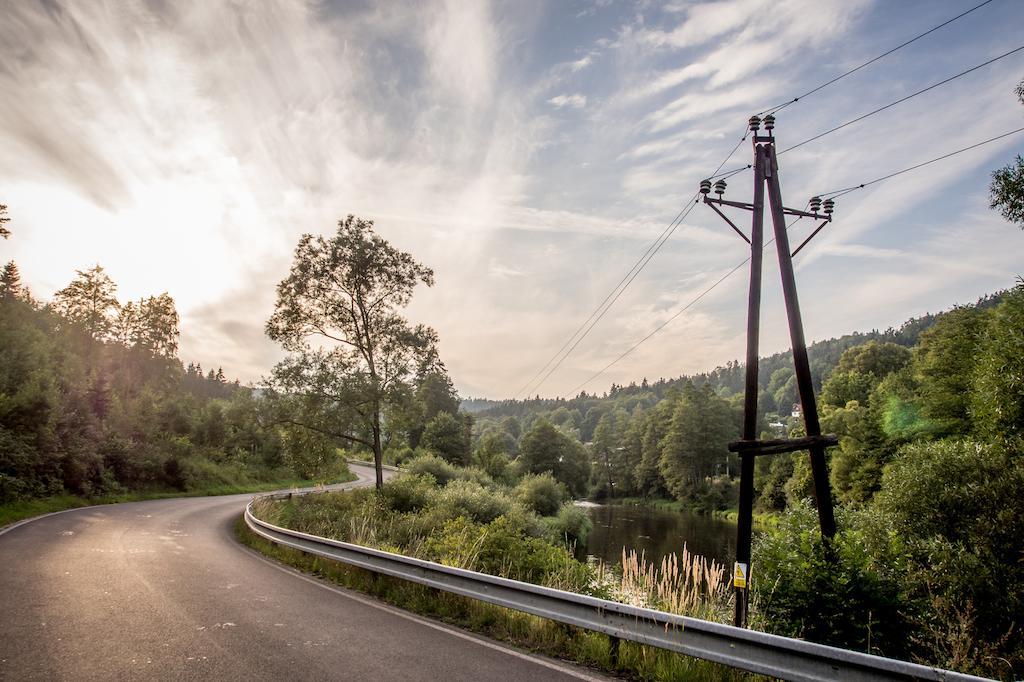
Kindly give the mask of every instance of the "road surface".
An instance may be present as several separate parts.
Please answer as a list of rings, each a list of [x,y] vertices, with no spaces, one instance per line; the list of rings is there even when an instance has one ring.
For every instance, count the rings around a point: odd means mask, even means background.
[[[0,680],[242,679],[461,680],[558,680],[598,678],[595,673],[560,662],[525,654],[486,639],[398,610],[366,597],[308,577],[266,559],[235,541],[233,526],[250,495],[125,503],[70,511],[28,522],[0,535]],[[350,485],[372,485],[372,468],[352,465],[360,480]]]

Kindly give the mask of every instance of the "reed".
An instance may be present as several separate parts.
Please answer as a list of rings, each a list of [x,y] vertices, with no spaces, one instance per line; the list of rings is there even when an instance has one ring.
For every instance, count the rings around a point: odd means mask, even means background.
[[[682,552],[666,555],[658,566],[648,561],[644,552],[623,549],[621,582],[618,587],[618,597],[627,603],[677,614],[711,620],[725,620],[730,608],[731,591],[728,584],[728,574],[724,566],[714,561],[693,553],[684,545]]]

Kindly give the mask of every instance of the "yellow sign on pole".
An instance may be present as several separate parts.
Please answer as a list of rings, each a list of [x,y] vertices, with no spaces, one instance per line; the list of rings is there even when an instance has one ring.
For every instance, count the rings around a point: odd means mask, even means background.
[[[733,581],[734,587],[744,589],[747,587],[748,577],[748,564],[736,562],[735,564]]]

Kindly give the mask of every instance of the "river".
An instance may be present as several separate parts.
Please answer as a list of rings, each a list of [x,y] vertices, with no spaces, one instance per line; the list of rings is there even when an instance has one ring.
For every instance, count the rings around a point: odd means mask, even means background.
[[[585,505],[593,525],[584,552],[609,564],[620,564],[623,547],[645,553],[649,562],[660,564],[662,557],[672,552],[681,553],[685,544],[691,553],[699,554],[729,567],[734,560],[736,525],[731,522],[686,511],[678,512],[649,507],[618,505]]]

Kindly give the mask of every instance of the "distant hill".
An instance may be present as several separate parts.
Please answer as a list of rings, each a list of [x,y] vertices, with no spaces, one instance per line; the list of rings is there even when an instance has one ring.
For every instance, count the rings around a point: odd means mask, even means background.
[[[708,382],[719,394],[730,395],[743,391],[745,363],[733,361],[707,372],[650,382],[645,378],[625,386],[614,384],[604,394],[589,394],[585,391],[572,398],[529,398],[524,400],[469,398],[462,401],[460,406],[463,411],[487,417],[523,416],[536,411],[547,411],[560,407],[585,411],[597,401],[614,398],[619,400],[632,395],[652,396],[660,400],[668,390],[689,380],[698,383]],[[808,352],[815,389],[819,390],[845,350],[872,340],[895,343],[907,347],[915,345],[920,334],[934,324],[946,311],[910,319],[900,326],[882,331],[857,332],[839,337],[815,342],[809,346]],[[776,371],[792,369],[792,353],[787,350],[759,359],[759,382],[762,389],[769,390]],[[981,298],[969,307],[986,309],[996,306],[1006,294],[1005,290]],[[776,383],[782,377],[776,375]]]

